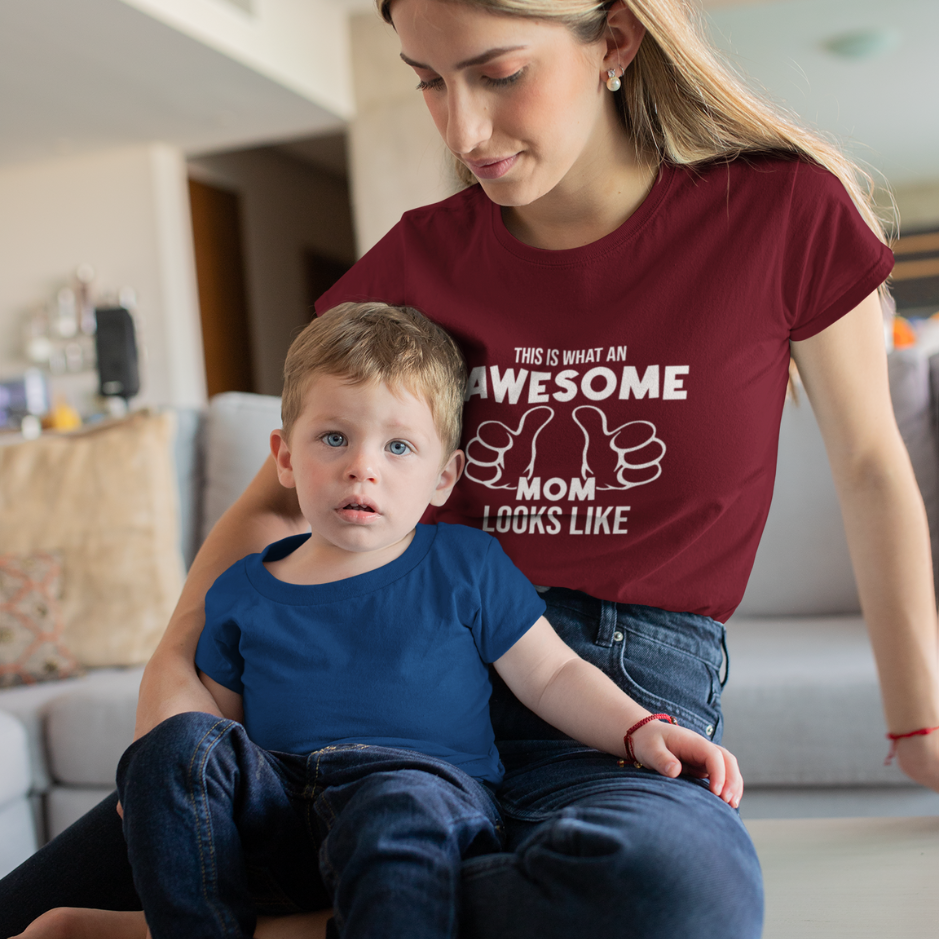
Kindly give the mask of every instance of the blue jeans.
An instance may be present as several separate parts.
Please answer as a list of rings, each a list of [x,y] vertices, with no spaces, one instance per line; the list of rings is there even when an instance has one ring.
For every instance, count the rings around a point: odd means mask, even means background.
[[[322,908],[331,897],[341,935],[369,939],[382,935],[434,939],[455,938],[459,913],[461,860],[502,850],[502,824],[492,791],[447,762],[410,751],[365,745],[330,746],[303,756],[270,753],[250,742],[242,725],[204,713],[185,713],[169,719],[129,747],[118,767],[118,789],[124,809],[124,829],[135,882],[154,939],[251,939],[258,912],[273,914]]]
[[[671,780],[650,770],[618,767],[616,758],[576,744],[526,709],[496,680],[490,708],[507,774],[499,795],[507,836],[507,853],[468,860],[463,867],[463,936],[511,938],[598,936],[639,939],[758,939],[762,932],[763,904],[762,878],[756,852],[737,812],[707,790],[706,782],[685,777]],[[706,617],[601,601],[571,590],[554,587],[544,594],[549,621],[571,647],[606,673],[635,700],[653,712],[667,712],[684,725],[719,743],[723,729],[720,702],[725,647],[723,626]]]
[[[460,934],[465,939],[566,939],[580,935],[615,939],[756,939],[761,933],[763,905],[761,873],[753,846],[737,813],[691,778],[667,779],[650,771],[618,768],[614,759],[575,744],[531,714],[495,681],[491,711],[507,773],[500,795],[508,851],[463,862]],[[721,735],[720,699],[723,627],[705,617],[600,601],[570,590],[553,588],[544,595],[549,620],[572,647],[607,673],[637,701],[654,712],[665,711],[717,743]],[[0,939],[22,930],[35,916],[57,904],[139,909],[111,796],[0,883]]]

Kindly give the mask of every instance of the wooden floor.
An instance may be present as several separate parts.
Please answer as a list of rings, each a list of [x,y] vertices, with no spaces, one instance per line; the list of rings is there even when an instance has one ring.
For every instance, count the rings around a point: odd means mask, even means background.
[[[763,867],[766,892],[766,923],[763,939],[921,939],[939,938],[939,817],[899,818],[776,819],[747,821]]]

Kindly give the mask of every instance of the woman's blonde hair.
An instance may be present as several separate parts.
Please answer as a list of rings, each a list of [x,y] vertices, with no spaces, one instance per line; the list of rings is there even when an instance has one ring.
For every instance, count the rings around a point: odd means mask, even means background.
[[[623,0],[647,31],[635,58],[623,76],[620,92],[624,122],[639,154],[657,154],[659,160],[678,165],[693,165],[736,158],[748,154],[774,154],[801,158],[830,170],[843,184],[866,222],[882,241],[886,241],[884,227],[874,208],[872,177],[845,156],[838,147],[803,125],[795,116],[755,94],[721,58],[705,38],[700,15],[686,0]],[[445,0],[475,6],[497,14],[536,18],[566,25],[585,44],[602,38],[612,0]],[[394,0],[375,0],[382,17],[393,26],[391,13]],[[456,174],[466,186],[475,182],[474,176],[458,161]]]

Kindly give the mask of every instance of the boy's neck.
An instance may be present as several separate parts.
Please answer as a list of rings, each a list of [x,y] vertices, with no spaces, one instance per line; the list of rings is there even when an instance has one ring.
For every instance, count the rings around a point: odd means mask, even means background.
[[[314,534],[298,548],[282,559],[264,563],[265,568],[278,580],[295,585],[317,585],[337,582],[384,567],[401,556],[412,542],[416,529],[412,529],[405,537],[395,543],[373,551],[357,552],[348,550],[318,539]]]

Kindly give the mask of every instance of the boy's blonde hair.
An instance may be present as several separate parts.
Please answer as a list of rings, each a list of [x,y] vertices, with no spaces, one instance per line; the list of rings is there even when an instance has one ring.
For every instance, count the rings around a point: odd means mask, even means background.
[[[413,308],[392,306],[381,302],[348,302],[336,306],[317,317],[293,341],[285,360],[282,405],[283,434],[288,440],[294,423],[301,412],[304,392],[313,374],[327,374],[344,377],[353,384],[377,381],[404,388],[427,402],[447,457],[459,447],[466,368],[462,354],[449,334]]]

